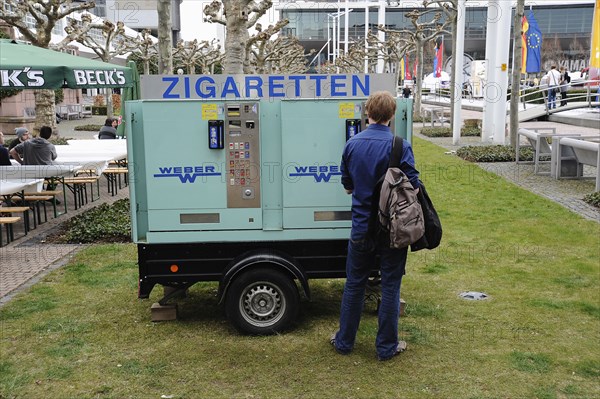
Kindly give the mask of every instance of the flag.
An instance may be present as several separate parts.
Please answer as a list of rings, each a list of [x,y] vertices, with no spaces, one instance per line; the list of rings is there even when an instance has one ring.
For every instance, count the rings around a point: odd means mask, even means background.
[[[526,16],[523,16],[522,21],[522,64],[521,73],[527,73],[526,69],[527,55],[528,54],[527,47],[527,33],[529,28],[529,24],[527,19]]]
[[[400,80],[404,80],[405,74],[405,57],[403,57],[400,61],[400,70],[399,72]]]
[[[411,72],[410,71],[409,60],[407,56],[405,56],[405,80],[412,80]]]
[[[524,60],[525,70],[528,73],[537,73],[541,71],[541,56],[542,38],[542,34],[536,21],[532,11],[530,11],[527,20],[528,27],[526,35],[527,44],[526,47],[526,60]]]
[[[441,77],[442,68],[443,60],[443,53],[444,49],[443,40],[443,35],[436,40],[436,45],[435,49],[436,49],[434,60],[433,71],[434,69],[434,77]]]

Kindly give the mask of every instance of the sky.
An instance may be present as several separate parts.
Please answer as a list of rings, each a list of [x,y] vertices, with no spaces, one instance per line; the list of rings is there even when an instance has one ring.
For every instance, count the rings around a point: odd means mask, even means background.
[[[207,5],[211,3],[211,0],[183,0],[181,7],[181,35],[184,40],[191,40],[195,39],[204,40],[210,40],[214,38],[218,38],[223,39],[217,34],[219,24],[212,24],[203,22],[203,8]],[[589,3],[593,4],[595,0],[526,0],[526,5],[533,4],[550,4],[555,5],[585,3]],[[264,26],[275,23],[278,19],[278,12],[273,9],[259,20]],[[488,2],[484,0],[468,0],[468,4],[484,5]],[[415,0],[409,1],[402,0],[401,4],[415,3]],[[342,0],[339,2],[343,5],[346,1]],[[274,5],[279,1],[273,0]],[[505,2],[511,0],[501,0]],[[416,2],[421,4],[421,1]]]

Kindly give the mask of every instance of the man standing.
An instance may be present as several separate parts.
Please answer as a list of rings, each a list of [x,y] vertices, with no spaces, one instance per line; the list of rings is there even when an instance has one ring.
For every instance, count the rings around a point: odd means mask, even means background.
[[[561,107],[567,105],[567,93],[571,79],[567,71],[564,67],[561,67],[561,78],[560,82],[561,102]]]
[[[376,92],[371,95],[365,105],[369,121],[369,127],[355,136],[346,143],[341,162],[342,183],[348,194],[352,194],[352,226],[348,249],[346,268],[347,277],[342,300],[339,330],[329,340],[339,354],[348,354],[352,351],[360,321],[364,300],[365,288],[377,254],[380,256],[380,265],[382,298],[378,316],[379,325],[376,340],[376,350],[379,360],[389,360],[406,349],[406,342],[398,340],[398,323],[400,303],[400,285],[404,274],[408,248],[391,249],[386,239],[378,239],[369,228],[373,203],[376,203],[378,195],[374,190],[379,180],[387,172],[394,137],[388,125],[395,113],[396,101],[389,92]],[[414,155],[409,143],[404,140],[400,167],[415,188],[419,187],[418,172],[414,167]]]
[[[552,109],[556,108],[556,95],[559,90],[560,74],[557,70],[555,65],[553,65],[546,75],[548,87],[548,109]]]
[[[10,150],[10,155],[21,164],[26,165],[51,165],[57,156],[55,146],[48,141],[52,134],[52,129],[48,126],[43,126],[40,130],[40,137],[25,141],[19,144]]]

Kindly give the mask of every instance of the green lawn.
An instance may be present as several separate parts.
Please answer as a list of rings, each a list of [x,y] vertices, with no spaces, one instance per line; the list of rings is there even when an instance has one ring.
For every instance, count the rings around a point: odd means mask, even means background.
[[[388,362],[378,362],[373,348],[377,324],[373,303],[367,303],[354,353],[346,357],[335,354],[327,340],[337,326],[343,280],[311,280],[313,302],[304,302],[296,328],[285,334],[267,337],[241,337],[230,327],[215,299],[217,284],[197,284],[180,304],[178,322],[150,323],[150,306],[163,291],[156,288],[150,300],[138,301],[135,245],[96,245],[82,252],[68,265],[52,273],[0,309],[0,398],[160,398],[162,394],[176,398],[525,398],[600,398],[600,224],[584,219],[547,200],[530,193],[453,156],[444,155],[444,149],[415,138],[415,151],[421,173],[443,221],[444,239],[440,249],[410,254],[401,297],[407,302],[407,315],[401,319],[402,336],[409,342],[409,351]],[[491,296],[486,301],[466,301],[458,297],[459,292],[482,291]]]

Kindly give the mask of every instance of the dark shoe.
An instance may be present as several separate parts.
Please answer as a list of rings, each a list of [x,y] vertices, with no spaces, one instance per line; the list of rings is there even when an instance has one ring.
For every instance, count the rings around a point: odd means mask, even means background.
[[[395,352],[390,356],[385,358],[379,357],[378,358],[379,361],[385,361],[389,360],[403,352],[407,349],[407,343],[404,341],[399,341],[396,348]]]
[[[330,338],[330,343],[338,354],[345,355],[349,354],[349,352],[343,352],[339,350],[336,346],[336,338],[337,332],[335,332]]]

